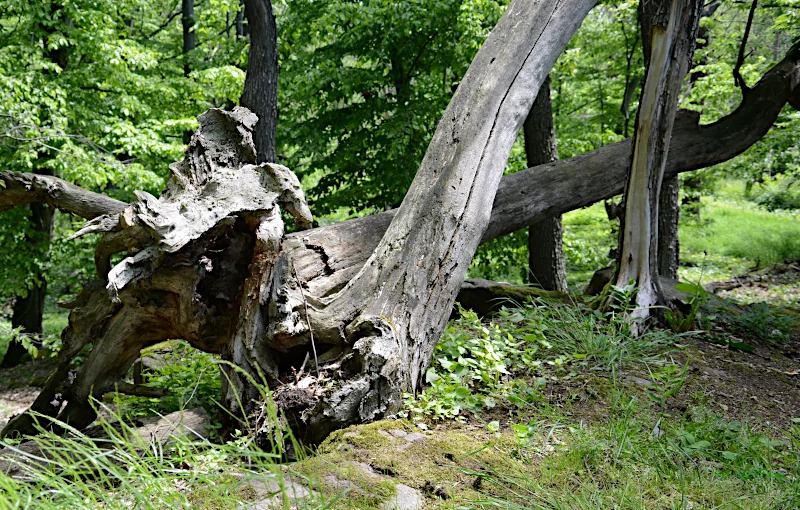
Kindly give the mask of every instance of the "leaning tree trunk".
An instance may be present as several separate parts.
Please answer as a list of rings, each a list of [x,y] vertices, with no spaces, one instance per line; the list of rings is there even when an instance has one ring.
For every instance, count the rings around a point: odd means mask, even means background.
[[[568,291],[562,241],[563,230],[561,216],[557,215],[531,224],[528,230],[529,282],[537,284],[547,290]],[[553,120],[553,115],[550,97],[550,80],[548,76],[541,88],[524,124],[524,137],[527,166],[532,167],[558,160],[558,152]]]
[[[623,287],[633,280],[638,288],[635,298],[635,309],[631,315],[635,318],[649,317],[652,308],[662,300],[658,280],[658,205],[681,84],[690,64],[702,2],[698,0],[642,0],[640,7],[642,21],[646,34],[643,40],[649,59],[636,122],[632,156],[625,194],[625,215],[621,222],[616,284]]]
[[[254,129],[253,136],[257,152],[257,163],[272,162],[276,161],[276,134],[278,111],[277,100],[279,67],[278,63],[277,28],[270,0],[245,0],[245,14],[248,22],[250,42],[248,56],[248,63],[244,88],[240,103],[257,115],[259,120]]]
[[[129,302],[142,317],[121,316],[121,305],[112,303],[102,282],[91,283],[72,304],[69,325],[61,335],[65,347],[59,354],[59,365],[30,409],[51,416],[58,414],[65,394],[70,402],[78,400],[88,386],[73,391],[69,375],[71,358],[87,343],[97,341],[91,356],[103,357],[113,364],[116,359],[136,357],[136,349],[162,338],[185,338],[205,352],[221,353],[228,344],[243,280],[253,256],[254,236],[245,218],[233,219],[177,253],[168,255],[150,280],[135,283],[120,294],[120,302]],[[558,161],[503,177],[494,201],[491,220],[480,242],[518,230],[542,218],[576,209],[622,192],[630,159],[631,143],[630,139],[570,159]],[[784,60],[767,72],[733,113],[710,125],[699,126],[697,114],[685,115],[676,120],[665,175],[671,175],[720,163],[740,154],[765,135],[786,103],[800,109],[800,45],[791,49]],[[330,297],[353,279],[380,241],[396,212],[392,211],[287,235],[282,248],[292,254],[294,272],[308,296]],[[119,230],[138,206],[120,216],[128,205],[50,176],[4,172],[0,174],[0,212],[22,204],[43,203],[89,220],[88,231]],[[243,115],[210,112],[205,118],[223,126],[209,134],[220,143],[232,136],[230,147],[249,146],[236,141],[246,137],[249,128],[237,129],[237,124],[253,125]],[[34,432],[32,416],[28,412],[9,423],[1,435]],[[129,324],[133,325],[131,352],[127,353],[125,340],[114,345],[110,328],[116,324],[117,335]],[[97,249],[99,266],[107,268],[106,258],[115,239],[112,233]],[[112,379],[107,376],[104,383],[95,387],[94,397],[112,389]],[[190,150],[190,160],[201,167],[208,158],[197,157],[197,148]],[[320,365],[331,360],[338,351],[319,352]],[[121,375],[127,362],[123,360],[112,371]],[[252,149],[246,157],[231,158],[252,161],[255,157]],[[173,178],[184,183],[185,169]],[[132,242],[117,245],[137,251]],[[106,354],[94,354],[106,345],[110,347]],[[78,425],[91,417],[79,414]],[[296,354],[286,353],[287,358],[298,359]],[[138,338],[139,326],[146,337]],[[286,364],[278,357],[275,365]],[[150,328],[151,322],[164,324]],[[212,296],[206,303],[201,296]]]
[[[140,191],[136,202],[118,214],[96,217],[80,232],[106,232],[94,255],[102,284],[89,285],[75,300],[56,369],[31,409],[82,428],[95,418],[89,398],[101,395],[123,376],[143,347],[167,338],[183,338],[205,351],[220,352],[241,370],[226,370],[222,401],[234,416],[249,416],[258,409],[257,391],[250,379],[267,381],[284,415],[305,440],[319,441],[334,429],[392,414],[401,408],[403,393],[417,391],[473,254],[489,222],[492,204],[509,151],[544,78],[595,1],[585,0],[528,2],[517,0],[511,4],[471,65],[436,131],[420,169],[404,201],[382,238],[356,275],[338,292],[329,296],[316,295],[300,277],[295,264],[295,244],[284,237],[280,205],[292,213],[299,230],[309,226],[311,218],[296,177],[285,168],[267,163],[258,166],[251,134],[257,118],[244,108],[230,113],[212,109],[201,117],[184,161],[171,166],[172,175],[160,200]],[[73,357],[90,341],[95,345],[73,383],[66,377]],[[26,413],[10,421],[3,433],[33,431],[33,415]],[[308,356],[311,376],[294,378]],[[112,268],[111,255],[125,251],[129,255]]]

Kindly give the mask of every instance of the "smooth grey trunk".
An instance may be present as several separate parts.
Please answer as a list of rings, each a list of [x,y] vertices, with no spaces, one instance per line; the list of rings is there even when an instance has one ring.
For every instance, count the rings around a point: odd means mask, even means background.
[[[270,0],[245,0],[245,15],[247,19],[250,42],[248,56],[248,63],[244,88],[240,103],[257,115],[259,120],[254,130],[253,137],[258,154],[257,163],[272,162],[276,161],[276,133],[278,113],[277,97],[279,68],[278,64],[277,27]]]
[[[701,0],[650,0],[639,3],[644,35],[643,40],[646,56],[646,75],[636,119],[632,158],[625,193],[625,216],[621,219],[616,284],[622,287],[634,281],[638,289],[635,298],[636,309],[630,314],[634,318],[650,317],[652,311],[662,300],[658,277],[659,201],[676,112],[680,88],[691,61],[702,4]]]
[[[531,224],[528,230],[528,258],[529,262],[528,281],[539,285],[546,290],[568,291],[562,243],[563,230],[561,216],[556,215]],[[528,167],[533,167],[559,160],[550,95],[550,81],[549,75],[541,87],[523,126],[525,152]]]

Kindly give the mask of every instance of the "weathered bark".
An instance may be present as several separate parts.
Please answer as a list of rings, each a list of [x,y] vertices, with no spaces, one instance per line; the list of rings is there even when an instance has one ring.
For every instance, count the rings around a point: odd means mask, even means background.
[[[250,42],[248,56],[248,63],[244,88],[240,104],[255,113],[259,120],[254,130],[253,136],[258,156],[257,163],[272,162],[276,161],[276,134],[278,111],[277,98],[279,69],[278,64],[277,27],[270,0],[245,0],[245,15],[247,19]]]
[[[633,143],[633,153],[625,193],[625,214],[621,222],[618,255],[618,273],[615,279],[617,285],[624,286],[633,280],[638,288],[635,298],[636,307],[631,316],[635,318],[649,317],[652,308],[662,300],[658,277],[658,205],[681,85],[690,65],[702,2],[698,0],[652,0],[640,2],[640,7],[646,52],[651,56],[646,67],[646,77],[640,100]]]
[[[275,396],[302,437],[315,442],[337,427],[380,418],[400,410],[402,393],[417,391],[472,257],[490,218],[491,206],[509,151],[540,86],[558,56],[593,4],[592,0],[575,0],[567,2],[512,2],[471,65],[440,122],[420,168],[402,204],[383,237],[357,274],[335,296],[323,297],[299,293],[300,280],[293,282],[291,244],[283,244],[287,257],[276,261],[273,271],[286,293],[277,323],[290,334],[273,335],[266,343],[273,351],[307,353],[314,341],[338,350],[330,363],[315,369],[334,374],[339,384],[334,391],[289,382],[278,387]],[[243,348],[268,377],[276,375],[272,353]],[[233,387],[245,382],[232,373]],[[307,323],[292,317],[305,315]],[[230,391],[223,397],[230,403]]]
[[[531,223],[589,205],[622,193],[631,156],[631,139],[565,160],[557,161],[503,177],[493,204],[491,220],[481,240],[485,242],[526,227]],[[766,73],[733,113],[712,124],[700,125],[697,112],[683,111],[676,117],[665,170],[665,178],[724,162],[743,152],[766,134],[793,93],[800,96],[800,47],[793,50],[779,63]],[[325,296],[338,291],[357,273],[388,227],[396,211],[389,211],[297,234],[289,234],[286,242],[292,244],[296,269],[306,288],[314,295]]]
[[[632,140],[628,139],[569,159],[557,161],[503,177],[494,200],[491,220],[481,240],[485,242],[518,230],[554,214],[562,214],[623,193]],[[699,115],[695,112],[681,110],[676,118],[664,178],[724,162],[742,153],[765,135],[790,97],[800,96],[800,49],[794,49],[779,63],[766,73],[734,112],[710,125],[698,125]],[[397,211],[393,210],[287,236],[295,256],[295,265],[305,287],[314,295],[325,296],[342,288],[355,274],[377,245]],[[66,212],[88,219],[121,212],[127,204],[78,187],[57,178],[24,173],[0,172],[0,212],[18,205],[43,202]]]
[[[529,282],[540,285],[544,290],[568,291],[562,243],[563,230],[560,214],[531,224],[528,231]],[[550,94],[550,81],[548,76],[541,88],[523,126],[527,164],[530,168],[558,160],[558,155]]]
[[[95,417],[88,399],[107,390],[131,365],[142,347],[164,338],[184,338],[201,349],[220,353],[257,380],[262,377],[273,387],[275,402],[304,439],[318,442],[332,429],[385,416],[400,409],[403,393],[418,388],[474,252],[489,221],[491,207],[507,155],[544,78],[595,0],[529,2],[514,1],[479,52],[439,125],[418,174],[394,220],[359,272],[335,297],[319,297],[304,291],[293,262],[292,245],[282,242],[284,231],[278,204],[282,202],[302,229],[311,222],[296,177],[283,167],[269,164],[254,166],[255,153],[250,134],[256,117],[242,109],[229,114],[214,109],[203,115],[184,162],[171,166],[173,174],[160,200],[140,191],[137,202],[116,216],[95,218],[89,231],[107,231],[98,248],[98,272],[108,283],[89,287],[74,304],[58,367],[32,409],[82,427]],[[234,415],[249,415],[258,408],[256,388],[238,371],[226,369],[223,401]],[[62,389],[72,356],[90,340],[95,346],[73,384]],[[333,387],[318,385],[317,379],[296,381],[291,374],[312,351],[315,373],[336,381]],[[11,422],[4,433],[32,430],[32,417],[26,413]],[[106,274],[112,252],[126,250],[130,254]],[[238,256],[230,245],[212,249],[209,243],[238,241]],[[68,404],[59,413],[58,389],[64,393]]]
[[[22,206],[30,204],[42,203],[65,212],[87,219],[92,219],[102,215],[118,213],[125,209],[128,204],[101,194],[89,191],[53,176],[5,171],[0,173],[0,213],[16,206]]]
[[[64,348],[59,355],[59,366],[31,409],[52,416],[59,414],[63,394],[68,403],[60,417],[80,427],[93,417],[87,403],[90,395],[98,396],[112,387],[145,346],[165,338],[184,338],[205,352],[230,352],[231,338],[237,333],[245,339],[249,333],[238,328],[241,318],[258,309],[253,300],[266,299],[260,311],[277,320],[268,323],[273,336],[251,346],[239,342],[239,355],[257,361],[265,377],[276,376],[283,383],[275,397],[290,410],[299,413],[317,398],[342,398],[331,405],[372,405],[376,401],[360,399],[361,392],[320,395],[312,380],[302,380],[312,394],[297,393],[291,369],[302,365],[312,340],[301,333],[306,317],[314,327],[320,310],[305,314],[305,306],[324,308],[335,288],[342,288],[362,267],[394,216],[392,212],[286,236],[272,264],[273,270],[269,281],[259,272],[270,260],[254,257],[272,242],[261,234],[265,210],[232,213],[227,209],[221,222],[174,252],[156,242],[144,248],[132,246],[131,257],[123,265],[140,275],[110,293],[100,281],[88,286],[71,306],[70,325],[63,333]],[[580,157],[554,163],[506,177],[494,203],[493,219],[482,240],[522,227],[534,219],[596,201],[621,191],[630,146],[623,143]],[[734,114],[710,126],[698,126],[696,122],[680,123],[675,130],[667,169],[673,173],[717,163],[738,154],[762,136],[800,82],[797,51],[767,74]],[[338,334],[315,336],[319,369],[344,385],[350,376],[382,356],[371,352],[382,337],[360,338],[356,328],[344,328],[354,341],[343,345]],[[225,117],[232,114],[210,112],[222,126],[211,139],[234,139],[226,147],[251,147],[246,157],[241,155],[220,165],[212,150],[196,147],[187,157],[190,173],[178,165],[171,181],[178,185],[215,174],[221,166],[232,169],[255,158],[253,146],[242,142],[250,131]],[[158,230],[137,227],[138,212],[149,212],[152,199],[143,194],[137,204],[113,221],[94,220],[98,230],[111,230],[109,238],[125,231],[152,234]],[[70,361],[87,342],[96,342],[89,360],[71,385]],[[9,424],[2,434],[32,431],[32,418],[26,413]],[[329,422],[309,434],[309,438],[354,419],[346,413],[323,418]],[[161,262],[154,268],[138,253],[153,248]],[[263,323],[245,321],[246,325],[264,329]],[[388,280],[383,290],[390,293],[395,282]],[[256,283],[277,282],[260,290]],[[186,210],[207,211],[201,204]],[[134,245],[147,236],[133,235]],[[261,265],[251,271],[248,267],[253,261]],[[168,201],[173,192],[168,190],[162,200]],[[239,306],[243,299],[252,300],[247,306]],[[329,330],[313,327],[314,334]],[[314,412],[306,414],[314,425]],[[296,292],[297,286],[305,289],[304,295]],[[527,113],[521,108],[519,120]],[[68,194],[73,201],[79,194]],[[246,184],[245,189],[260,187]]]

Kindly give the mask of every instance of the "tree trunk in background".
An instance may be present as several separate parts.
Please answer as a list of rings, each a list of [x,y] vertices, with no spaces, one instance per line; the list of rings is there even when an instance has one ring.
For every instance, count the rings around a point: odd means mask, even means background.
[[[182,0],[182,18],[181,16],[183,31],[183,43],[184,75],[187,76],[191,73],[191,67],[188,61],[188,54],[196,48],[195,20],[194,15],[194,0]]]
[[[277,27],[270,0],[245,0],[245,14],[247,18],[250,41],[247,70],[244,88],[240,103],[257,115],[259,120],[254,129],[253,137],[258,156],[257,163],[272,162],[276,161],[276,132],[278,112],[277,98],[279,69],[278,64]]]
[[[546,290],[568,291],[564,258],[563,259],[562,237],[563,233],[561,215],[556,215],[530,225],[528,231],[529,273],[529,282],[539,285]],[[549,76],[542,85],[523,126],[526,158],[528,167],[533,167],[558,160],[558,154],[550,95],[550,81]]]
[[[47,284],[43,274],[38,274],[34,276],[37,281],[29,288],[26,297],[18,296],[14,303],[11,323],[14,328],[22,327],[25,334],[39,338],[34,343],[40,343],[43,331],[43,315]],[[35,203],[30,205],[31,212],[30,221],[33,235],[27,239],[28,243],[40,246],[45,252],[52,240],[55,209],[45,204]],[[0,368],[6,368],[18,365],[27,357],[27,352],[20,342],[12,342],[0,364]]]
[[[659,197],[658,238],[658,251],[657,255],[658,265],[658,275],[674,279],[678,279],[679,251],[679,237],[678,226],[680,209],[679,198],[679,190],[680,186],[678,175],[664,179]]]
[[[615,282],[619,287],[634,281],[638,288],[632,318],[644,318],[650,316],[652,308],[663,300],[658,280],[659,199],[676,112],[680,88],[691,61],[702,4],[702,0],[641,0],[640,5],[640,17],[643,26],[645,55],[650,55],[650,60],[646,59],[646,77],[640,100],[633,143],[633,153],[625,193],[625,215],[621,222],[618,272]]]
[[[38,336],[37,343],[41,341],[46,284],[45,275],[41,272],[34,275],[34,285],[29,289],[26,297],[18,296],[15,301],[12,316],[12,328],[23,327],[23,333]],[[45,204],[31,203],[30,227],[33,234],[33,238],[28,238],[29,243],[39,245],[43,253],[47,252],[52,241],[55,209]],[[0,365],[5,368],[15,366],[24,360],[27,353],[19,342],[12,342],[9,347]],[[52,62],[58,65],[63,72],[68,69],[69,45],[60,45],[58,48],[47,50],[44,55]],[[51,170],[45,168],[51,156],[44,150],[35,164],[39,168],[33,172],[40,175],[52,175]],[[49,5],[50,15],[54,18],[62,16],[63,3],[54,2]],[[71,25],[71,20],[63,16],[63,23],[67,26]],[[40,27],[43,31],[49,35],[48,28]]]
[[[662,190],[659,200],[659,230],[658,253],[658,275],[677,279],[680,258],[679,221],[681,211],[680,194],[680,184],[678,176],[666,178],[662,184]],[[698,28],[696,47],[695,51],[698,52],[708,46],[708,29],[702,26]],[[714,14],[720,3],[716,2],[704,6],[701,17],[708,17]],[[690,73],[689,80],[690,88],[694,82],[705,74],[700,72]],[[696,207],[692,207],[699,215],[699,197],[692,197],[688,200],[696,200]],[[647,28],[643,23],[642,27],[643,37],[647,32]],[[645,53],[645,62],[648,62],[650,57],[649,53]],[[706,60],[704,56],[698,65],[704,65]],[[698,182],[703,178],[699,176],[693,176]],[[649,47],[645,47],[645,51],[649,51]]]

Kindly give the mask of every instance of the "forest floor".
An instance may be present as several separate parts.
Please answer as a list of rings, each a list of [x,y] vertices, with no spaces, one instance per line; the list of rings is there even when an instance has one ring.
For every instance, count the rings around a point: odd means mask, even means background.
[[[53,460],[28,472],[35,484],[0,476],[0,508],[372,508],[641,509],[800,508],[800,260],[800,234],[798,212],[770,211],[741,199],[744,183],[727,183],[715,196],[704,198],[701,216],[684,215],[681,225],[681,280],[718,289],[705,298],[693,331],[678,334],[657,328],[635,338],[615,313],[601,315],[588,309],[576,293],[574,304],[535,302],[482,320],[468,313],[452,321],[439,344],[428,377],[430,387],[406,401],[405,411],[393,419],[337,431],[315,449],[303,449],[284,437],[271,446],[254,444],[247,432],[225,444],[185,439],[166,444],[130,447],[130,440],[151,417],[203,406],[209,412],[192,416],[214,416],[219,395],[219,378],[213,356],[195,351],[182,342],[167,342],[147,350],[150,384],[167,388],[172,396],[156,400],[112,395],[98,423],[107,430],[117,454],[81,435],[63,439],[48,434],[36,441]],[[606,264],[614,239],[601,203],[565,215],[565,251],[571,287],[579,291],[595,269]],[[46,351],[39,360],[0,373],[0,425],[32,403],[55,361]],[[45,320],[46,343],[55,349],[67,315],[50,313]],[[500,280],[517,270],[518,262],[510,261],[510,271],[497,261],[498,274],[475,274]],[[206,418],[204,435],[214,436],[214,420]],[[126,423],[108,426],[122,417]]]
[[[640,342],[623,338],[604,344],[595,341],[609,331],[596,331],[594,337],[567,343],[557,334],[527,373],[515,372],[490,388],[471,388],[478,401],[461,401],[457,416],[448,415],[455,397],[442,388],[409,403],[407,417],[350,428],[333,434],[321,447],[280,468],[264,468],[267,479],[243,475],[241,462],[229,459],[221,463],[236,476],[170,484],[194,508],[227,508],[232,501],[253,508],[365,508],[796,508],[800,503],[800,314],[795,302],[773,307],[749,298],[762,296],[779,303],[800,291],[800,268],[795,260],[742,275],[725,297],[738,300],[733,308],[706,308],[709,330],[675,335],[659,332]],[[53,362],[50,358],[0,372],[0,424],[32,402]],[[503,331],[536,315],[541,308],[532,308],[494,320]],[[584,317],[576,314],[537,319],[568,330]],[[474,327],[468,321],[451,326],[449,341]],[[123,401],[122,407],[142,417],[146,404]],[[176,357],[186,365],[183,352]]]

